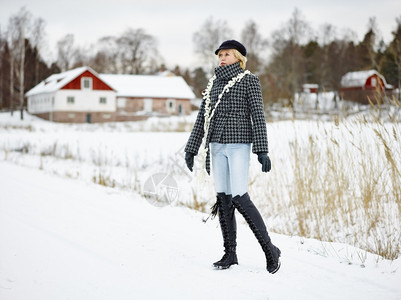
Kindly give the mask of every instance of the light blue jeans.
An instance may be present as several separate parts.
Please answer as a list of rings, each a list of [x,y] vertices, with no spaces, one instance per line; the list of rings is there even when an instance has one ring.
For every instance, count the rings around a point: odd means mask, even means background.
[[[228,144],[212,143],[210,144],[213,175],[214,175],[215,187],[217,193],[224,193],[233,197],[238,195],[241,196],[247,192],[248,186],[248,179],[251,144],[239,143]]]

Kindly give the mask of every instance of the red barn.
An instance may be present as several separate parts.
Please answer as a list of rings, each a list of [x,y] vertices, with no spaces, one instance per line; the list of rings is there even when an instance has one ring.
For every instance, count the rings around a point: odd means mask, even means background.
[[[351,72],[347,73],[342,77],[341,82],[341,99],[352,101],[359,102],[363,104],[369,104],[369,99],[374,103],[383,102],[384,97],[390,94],[393,88],[392,86],[386,83],[384,76],[379,73],[375,70],[369,70],[363,71]]]
[[[302,86],[304,94],[305,93],[316,93],[314,94],[318,93],[319,87],[319,85],[318,84],[314,84],[308,83],[310,84],[303,84]]]

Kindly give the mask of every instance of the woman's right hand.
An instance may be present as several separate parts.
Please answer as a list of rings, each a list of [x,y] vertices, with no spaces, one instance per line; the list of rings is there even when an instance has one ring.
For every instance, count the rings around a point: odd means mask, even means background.
[[[191,172],[193,171],[194,161],[194,157],[195,155],[191,153],[187,152],[186,151],[185,157],[185,161],[188,168]]]

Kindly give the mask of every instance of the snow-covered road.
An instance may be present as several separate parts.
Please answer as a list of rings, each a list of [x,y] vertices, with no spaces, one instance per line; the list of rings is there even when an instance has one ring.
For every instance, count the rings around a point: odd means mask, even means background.
[[[271,233],[273,241],[282,249],[282,267],[276,275],[267,274],[263,253],[252,234],[239,214],[238,251],[239,265],[223,271],[213,269],[210,264],[222,255],[222,243],[217,219],[203,223],[204,214],[180,207],[154,207],[138,195],[119,191],[56,176],[37,170],[0,161],[0,300],[25,299],[239,299],[401,299],[401,278],[400,259],[391,263],[375,257],[342,244],[326,243]],[[366,260],[357,255],[367,255]],[[363,259],[365,267],[361,268]]]

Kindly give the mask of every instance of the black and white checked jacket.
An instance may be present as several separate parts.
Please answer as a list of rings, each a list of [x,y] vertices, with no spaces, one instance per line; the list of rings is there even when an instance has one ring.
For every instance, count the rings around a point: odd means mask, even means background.
[[[208,146],[210,142],[215,142],[224,144],[233,143],[253,143],[252,148],[252,153],[268,152],[268,146],[266,124],[263,111],[263,103],[259,79],[254,74],[248,74],[243,77],[240,82],[236,82],[223,96],[210,123],[206,144]],[[211,114],[216,105],[218,96],[229,81],[240,73],[244,72],[239,63],[228,65],[215,68],[215,73],[216,77],[210,94],[211,102]],[[192,131],[184,151],[197,155],[204,135],[204,122],[205,100],[203,100]],[[210,172],[210,151],[208,151],[206,166],[208,173]]]

